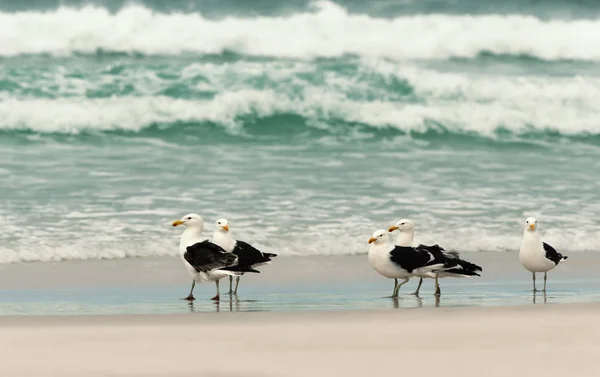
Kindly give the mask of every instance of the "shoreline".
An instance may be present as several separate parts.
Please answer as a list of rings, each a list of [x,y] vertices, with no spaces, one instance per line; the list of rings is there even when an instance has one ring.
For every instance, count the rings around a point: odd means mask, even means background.
[[[276,259],[273,264],[261,267],[261,273],[243,275],[238,297],[227,295],[228,280],[221,280],[221,301],[216,303],[209,300],[214,294],[215,284],[197,284],[194,293],[197,300],[191,304],[180,299],[188,295],[191,280],[178,257],[173,257],[3,265],[0,269],[0,319],[12,315],[63,315],[184,314],[202,312],[290,312],[410,309],[434,307],[455,307],[504,306],[585,302],[600,302],[600,280],[594,266],[600,265],[600,253],[583,253],[571,258],[549,274],[547,295],[531,293],[531,275],[522,268],[515,253],[463,253],[464,258],[483,267],[483,276],[463,279],[441,279],[442,297],[433,297],[433,279],[425,279],[419,297],[411,295],[419,280],[414,279],[401,288],[399,300],[389,300],[394,281],[379,276],[369,265],[366,256],[285,257]]]
[[[189,279],[178,256],[158,256],[115,259],[102,259],[72,260],[45,262],[29,262],[0,264],[0,289],[34,289],[47,287],[60,288],[68,288],[74,286],[104,286],[119,285],[124,283],[137,285],[160,284],[180,284]],[[358,255],[278,256],[271,265],[260,267],[260,272],[252,281],[271,281],[301,283],[304,277],[321,281],[354,281],[358,279],[385,279],[374,272],[368,264],[367,254]],[[518,261],[518,252],[463,252],[460,257],[477,264],[481,264],[483,268],[482,279],[493,278],[530,278]],[[565,269],[580,276],[594,277],[596,273],[590,264],[600,263],[600,253],[591,252],[569,253],[569,259],[548,274],[565,275]],[[43,279],[31,279],[30,274],[38,275],[43,274]],[[135,272],[145,272],[134,277],[128,276]],[[245,275],[246,280],[254,275]]]
[[[557,310],[562,312],[596,310],[600,313],[600,302],[575,303],[571,303],[544,305],[518,305],[467,307],[429,307],[415,310],[390,311],[375,309],[315,311],[245,312],[225,312],[221,313],[199,312],[192,315],[184,314],[131,314],[109,315],[96,314],[86,315],[68,315],[48,316],[44,315],[10,316],[0,316],[2,325],[19,327],[40,326],[86,326],[94,324],[99,324],[113,326],[142,326],[163,324],[167,320],[174,326],[185,326],[199,323],[196,316],[200,316],[203,324],[242,324],[250,321],[255,324],[268,324],[274,320],[299,321],[306,319],[318,318],[323,321],[342,322],[347,320],[351,321],[360,319],[366,316],[379,316],[383,319],[397,319],[399,315],[418,318],[432,318],[469,313],[480,315],[494,314],[505,311],[512,313],[528,313],[532,311],[552,311]]]

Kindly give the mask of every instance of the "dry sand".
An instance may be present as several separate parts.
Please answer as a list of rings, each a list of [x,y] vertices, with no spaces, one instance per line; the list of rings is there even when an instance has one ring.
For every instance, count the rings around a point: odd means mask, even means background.
[[[510,376],[547,377],[571,375],[597,377],[600,371],[596,358],[600,348],[599,304],[568,304],[515,307],[461,308],[440,308],[394,311],[360,311],[305,313],[233,313],[153,316],[6,317],[1,318],[0,355],[0,375],[9,377],[26,376],[277,376],[371,376],[413,375],[428,376]]]

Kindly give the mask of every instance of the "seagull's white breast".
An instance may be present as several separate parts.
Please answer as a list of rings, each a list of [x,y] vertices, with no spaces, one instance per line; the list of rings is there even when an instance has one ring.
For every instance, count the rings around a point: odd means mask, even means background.
[[[546,254],[539,233],[535,231],[526,231],[524,233],[523,240],[519,254],[519,258],[522,265],[530,272],[546,272],[555,267],[554,263],[546,258]]]
[[[388,278],[402,278],[411,277],[412,275],[391,261],[390,256],[390,252],[393,248],[393,246],[389,244],[379,245],[375,244],[370,246],[368,256],[369,262],[373,269],[381,275]]]
[[[235,239],[231,236],[229,232],[216,231],[213,235],[211,242],[222,247],[226,251],[230,253],[235,249],[236,243]]]

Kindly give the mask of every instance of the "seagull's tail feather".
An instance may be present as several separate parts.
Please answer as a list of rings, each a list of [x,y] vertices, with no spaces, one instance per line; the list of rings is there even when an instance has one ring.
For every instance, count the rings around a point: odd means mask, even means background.
[[[474,271],[467,270],[455,268],[451,268],[453,269],[444,270],[439,273],[439,277],[451,277],[460,278],[477,276],[481,276],[480,274]]]
[[[269,253],[262,253],[262,257],[260,260],[253,264],[254,267],[264,265],[271,264],[272,259],[271,258],[277,257],[277,254]]]
[[[482,267],[473,263],[460,259],[456,261],[463,269],[468,271],[473,272],[477,271],[482,272]]]
[[[219,270],[227,274],[235,276],[240,275],[242,275],[247,272],[256,273],[260,273],[260,271],[253,269],[252,266],[244,265],[236,265],[234,266],[226,267]]]

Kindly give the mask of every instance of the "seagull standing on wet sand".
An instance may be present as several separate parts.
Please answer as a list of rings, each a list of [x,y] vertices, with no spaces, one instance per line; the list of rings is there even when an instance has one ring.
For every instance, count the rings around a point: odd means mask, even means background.
[[[425,250],[431,253],[439,263],[445,263],[445,269],[435,274],[435,295],[440,297],[441,293],[438,278],[451,277],[459,278],[464,277],[481,276],[477,273],[483,269],[479,266],[461,259],[459,252],[448,252],[438,245],[429,246],[421,244],[415,245],[414,236],[414,223],[407,219],[402,219],[388,229],[388,232],[400,231],[394,243],[395,245],[400,246],[409,247],[407,246],[415,247],[420,250]],[[420,288],[423,282],[423,278],[432,277],[428,275],[421,276],[417,275],[420,279],[417,289],[413,294],[418,296]]]
[[[263,265],[271,263],[271,258],[277,257],[277,254],[267,253],[262,252],[245,242],[233,239],[229,227],[229,221],[223,218],[216,221],[216,227],[211,241],[223,248],[227,252],[235,254],[239,259],[240,263],[249,265],[253,268]],[[239,274],[236,278],[235,290],[232,290],[232,285],[233,277],[229,276],[230,287],[228,293],[237,295],[238,286],[239,286],[240,277]]]
[[[187,229],[182,233],[179,246],[180,256],[187,270],[193,278],[193,282],[189,295],[184,299],[190,301],[195,300],[193,293],[196,282],[205,282],[214,281],[216,285],[216,294],[211,300],[219,300],[219,279],[228,276],[237,276],[246,272],[259,272],[246,265],[238,262],[238,256],[227,252],[219,246],[210,242],[202,237],[204,222],[201,216],[194,214],[188,214],[181,219],[177,220],[171,224],[175,227],[182,225]]]
[[[381,275],[394,280],[394,289],[391,298],[397,298],[400,287],[407,282],[413,276],[427,275],[433,278],[436,271],[444,267],[444,263],[436,263],[433,256],[429,252],[409,247],[395,246],[390,241],[389,235],[385,230],[381,229],[374,232],[368,243],[371,245],[368,252],[368,258],[372,268]],[[402,283],[398,284],[398,279],[405,279]]]
[[[537,220],[530,216],[526,221],[522,243],[520,248],[519,257],[520,261],[524,268],[531,272],[533,277],[533,293],[538,292],[535,282],[536,278],[536,272],[544,272],[544,285],[543,292],[546,292],[547,272],[553,269],[561,262],[568,258],[555,250],[552,246],[541,241],[541,237],[537,230]]]

